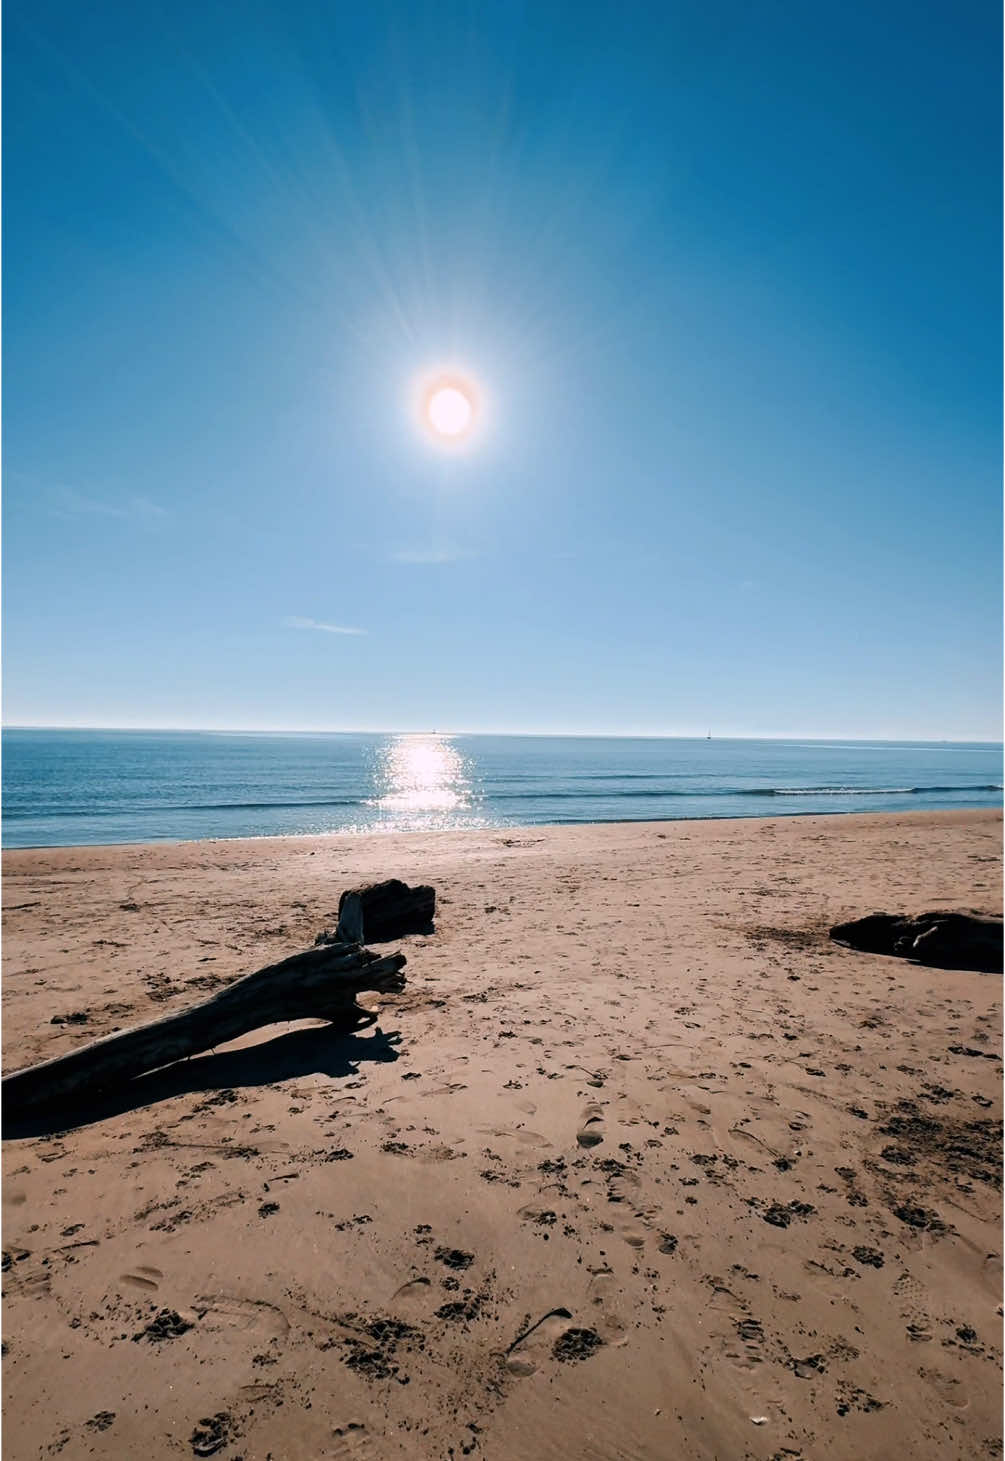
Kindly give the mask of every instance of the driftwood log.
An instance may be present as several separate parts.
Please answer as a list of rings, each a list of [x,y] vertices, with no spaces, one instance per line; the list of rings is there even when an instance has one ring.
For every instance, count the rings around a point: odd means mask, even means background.
[[[1003,971],[1003,923],[1001,917],[962,911],[935,911],[913,916],[876,913],[831,927],[830,938],[860,951],[907,958],[929,967],[995,973]]]
[[[435,910],[435,888],[424,885],[411,887],[397,878],[342,892],[338,909],[338,924],[334,935],[326,931],[319,936],[318,943],[345,940],[372,943],[391,941],[412,934],[432,933]]]
[[[97,1093],[270,1024],[310,1018],[326,1019],[345,1032],[376,1021],[377,1016],[358,1007],[356,997],[364,991],[397,992],[405,986],[405,957],[397,953],[383,957],[355,943],[332,943],[307,950],[239,979],[210,998],[177,1014],[100,1039],[61,1056],[5,1076],[1,1084],[4,1113],[7,1117]]]

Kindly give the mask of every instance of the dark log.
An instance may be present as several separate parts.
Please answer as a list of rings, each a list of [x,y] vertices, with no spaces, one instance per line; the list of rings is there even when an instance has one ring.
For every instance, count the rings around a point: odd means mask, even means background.
[[[962,911],[934,911],[912,917],[879,912],[835,926],[829,932],[833,940],[861,951],[907,958],[929,967],[1001,974],[1003,968],[1003,923],[1001,917]]]
[[[316,947],[243,977],[206,1000],[180,1013],[88,1043],[68,1054],[7,1075],[2,1082],[4,1113],[8,1116],[96,1092],[212,1048],[258,1028],[285,1021],[313,1018],[327,1019],[347,1032],[378,1018],[355,1004],[362,991],[397,992],[405,986],[405,957],[398,953],[383,957],[356,944],[339,944]]]
[[[435,910],[435,889],[430,886],[411,887],[399,880],[393,879],[342,892],[338,912],[338,926],[334,935],[323,933],[318,941],[351,937],[361,942],[376,943],[390,941],[412,934],[432,933]]]

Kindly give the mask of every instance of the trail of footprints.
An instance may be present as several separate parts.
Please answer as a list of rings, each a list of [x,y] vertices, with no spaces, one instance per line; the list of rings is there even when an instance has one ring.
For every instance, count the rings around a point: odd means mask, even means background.
[[[328,1332],[318,1347],[331,1350],[362,1379],[376,1383],[407,1383],[410,1358],[444,1349],[441,1360],[449,1366],[449,1345],[459,1333],[469,1334],[478,1321],[488,1320],[492,1339],[465,1351],[468,1381],[480,1376],[481,1386],[465,1385],[465,1391],[481,1396],[471,1413],[484,1416],[499,1402],[501,1380],[517,1381],[550,1365],[581,1364],[605,1346],[620,1346],[627,1342],[628,1328],[622,1313],[623,1292],[613,1267],[604,1261],[587,1268],[579,1304],[540,1316],[527,1315],[504,1346],[500,1337],[514,1328],[514,1295],[501,1290],[494,1272],[481,1273],[474,1254],[438,1242],[428,1225],[419,1225],[414,1232],[418,1268],[390,1293],[382,1311],[327,1316]],[[183,1316],[165,1308],[154,1314],[165,1287],[165,1273],[152,1264],[137,1264],[119,1276],[122,1288],[144,1298],[151,1321],[133,1336],[167,1343],[193,1330],[239,1332],[261,1347],[252,1362],[262,1368],[280,1363],[291,1339],[291,1321],[281,1309],[263,1300],[220,1294],[200,1296]],[[620,1161],[593,1155],[608,1135],[604,1111],[598,1103],[588,1103],[581,1111],[571,1160],[613,1204],[638,1204],[639,1178]],[[241,1415],[282,1403],[283,1384],[264,1381],[242,1387],[220,1410],[194,1424],[192,1450],[213,1447],[221,1435],[240,1435]],[[560,1223],[552,1201],[567,1207],[571,1194],[564,1182],[569,1170],[564,1157],[541,1160],[536,1167],[541,1200],[520,1206],[518,1217],[545,1236]],[[376,1455],[374,1435],[362,1420],[351,1419],[333,1428],[331,1454],[355,1461]],[[543,1136],[517,1128],[498,1132],[518,1139],[524,1148],[551,1146]],[[643,1230],[625,1223],[623,1235],[630,1246],[642,1246]],[[577,1220],[596,1214],[574,1205]],[[522,1103],[526,1115],[533,1115],[533,1102]],[[290,1295],[298,1308],[304,1296]]]
[[[576,1141],[580,1147],[589,1149],[602,1143],[605,1137],[605,1129],[603,1111],[600,1105],[596,1103],[590,1103],[584,1109],[581,1116],[581,1125],[576,1135]]]
[[[474,1256],[436,1244],[432,1233],[416,1230],[422,1273],[413,1273],[387,1297],[386,1311],[354,1317],[334,1333],[330,1347],[365,1380],[384,1381],[411,1355],[427,1349],[449,1369],[449,1341],[492,1318],[493,1344],[476,1347],[476,1371],[485,1393],[474,1415],[492,1410],[499,1371],[516,1382],[549,1366],[584,1362],[603,1347],[627,1343],[624,1291],[611,1264],[585,1265],[584,1287],[567,1306],[514,1323],[514,1296],[499,1289],[494,1273],[473,1277]],[[669,1190],[657,1204],[647,1200],[643,1147],[660,1147],[669,1133],[677,1138],[675,1155],[684,1168],[690,1143],[675,1125],[650,1121],[621,1094],[610,1100],[589,1100],[579,1110],[572,1139],[558,1146],[567,1154],[536,1160],[553,1142],[520,1124],[482,1129],[515,1142],[519,1150],[507,1165],[494,1156],[510,1186],[537,1185],[536,1197],[520,1204],[516,1214],[529,1240],[581,1236],[586,1228],[619,1234],[637,1264],[650,1239],[663,1256],[677,1252],[677,1238],[659,1231],[660,1215],[671,1202]],[[715,1155],[691,1154],[695,1176],[682,1169],[673,1182],[677,1201],[694,1201],[675,1189],[728,1180],[737,1163],[722,1154],[733,1135],[750,1142],[752,1159],[786,1172],[794,1163],[786,1155],[813,1121],[808,1112],[782,1111],[776,1099],[745,1096],[741,1104],[729,1093],[713,1090],[714,1108],[693,1090],[702,1073],[683,1069],[677,1075],[692,1088],[663,1087],[687,1109],[664,1120],[690,1127],[693,1140],[703,1128],[719,1150]],[[745,1299],[722,1280],[709,1280],[715,1288],[705,1361],[728,1363],[751,1414],[771,1413],[783,1401],[766,1359],[813,1374],[822,1355],[777,1356]],[[185,1319],[209,1330],[236,1329],[262,1342],[255,1365],[278,1364],[289,1337],[290,1321],[280,1309],[264,1301],[217,1294],[200,1297]],[[905,1271],[892,1287],[923,1359],[933,1323],[924,1307],[925,1289]],[[378,1455],[375,1436],[360,1419],[335,1426],[330,1454],[357,1461]],[[947,1406],[963,1410],[969,1401],[960,1381],[934,1363],[918,1365],[917,1374]],[[165,1275],[153,1265],[137,1264],[119,1279],[155,1307]],[[281,1403],[278,1384],[242,1387],[233,1408]],[[626,1127],[648,1126],[642,1142],[618,1142],[609,1135],[608,1115],[613,1107]],[[422,1096],[453,1095],[466,1087],[456,1084],[423,1090]],[[448,1147],[425,1148],[431,1160],[447,1160],[455,1154]],[[536,1115],[535,1102],[524,1099],[513,1104],[527,1118]],[[598,1071],[585,1084],[602,1092],[609,1075]],[[753,1105],[761,1134],[746,1129]],[[501,1329],[511,1336],[506,1348],[499,1337]],[[631,1302],[634,1322],[639,1295]]]

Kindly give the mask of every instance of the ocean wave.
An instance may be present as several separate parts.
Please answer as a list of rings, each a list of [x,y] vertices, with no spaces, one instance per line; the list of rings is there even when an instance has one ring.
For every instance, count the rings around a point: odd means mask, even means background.
[[[532,789],[508,791],[485,789],[456,804],[458,812],[502,803],[557,802],[716,800],[783,798],[872,797],[901,797],[995,793],[1004,790],[1001,783],[876,787],[822,785],[811,787],[719,787],[683,789],[654,786],[619,789]],[[204,813],[308,811],[335,808],[389,808],[384,799],[362,796],[303,800],[253,800],[225,802],[167,804],[137,803],[100,807],[35,806],[27,810],[5,805],[4,820],[12,823],[22,820],[62,820],[144,817],[155,821],[158,817]]]
[[[1003,790],[1002,784],[981,784],[977,785],[939,785],[929,786],[868,788],[843,786],[838,787],[790,788],[774,788],[763,791],[752,791],[741,794],[757,795],[792,796],[837,795],[907,795],[956,794],[966,792],[990,792]]]
[[[153,818],[162,814],[209,812],[313,809],[332,807],[359,807],[362,803],[361,799],[352,797],[305,801],[256,801],[176,804],[138,803],[109,807],[68,808],[64,806],[35,808],[21,811],[4,806],[4,820],[15,820],[19,818],[53,817],[58,818],[88,818],[144,815]]]
[[[724,787],[685,790],[653,788],[602,791],[575,790],[495,792],[489,799],[500,801],[610,800],[699,798],[708,799],[846,796],[904,796],[995,792],[1003,789],[1001,784],[900,787],[817,786],[808,788],[790,787]]]

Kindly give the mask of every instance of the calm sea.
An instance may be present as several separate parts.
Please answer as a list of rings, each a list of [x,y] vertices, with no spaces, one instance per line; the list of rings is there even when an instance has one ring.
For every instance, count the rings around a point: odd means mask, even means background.
[[[990,744],[578,738],[509,736],[172,733],[4,729],[2,835],[4,847],[44,846],[388,830],[424,830],[545,823],[758,816],[805,813],[984,807],[1001,805],[1002,746]]]

